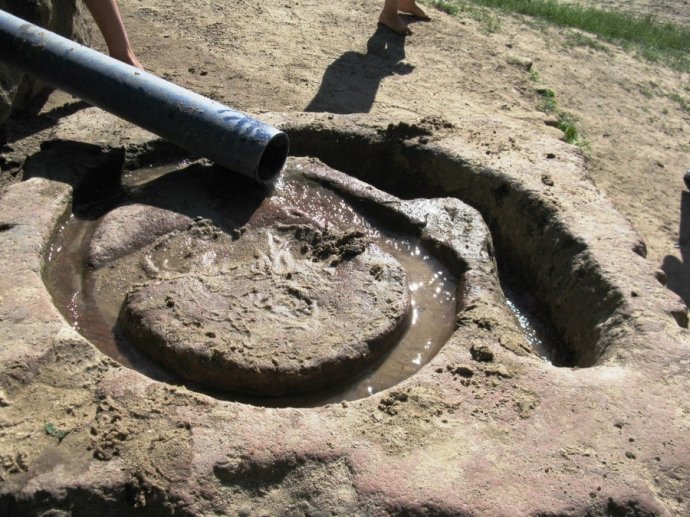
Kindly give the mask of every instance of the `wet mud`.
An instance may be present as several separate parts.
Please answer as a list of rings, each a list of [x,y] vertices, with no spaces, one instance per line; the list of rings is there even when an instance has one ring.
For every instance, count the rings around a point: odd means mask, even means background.
[[[641,257],[639,240],[628,224],[589,183],[579,161],[559,146],[557,159],[533,160],[560,145],[531,134],[529,159],[509,151],[498,160],[486,154],[471,134],[426,120],[404,126],[349,117],[273,115],[290,134],[296,154],[320,157],[328,167],[310,158],[290,160],[304,180],[279,184],[274,192],[251,189],[201,161],[184,161],[165,171],[131,153],[158,146],[142,135],[142,147],[111,148],[54,142],[26,161],[25,180],[2,195],[0,328],[8,346],[0,348],[1,504],[10,514],[89,513],[299,515],[323,512],[335,515],[463,514],[686,515],[687,425],[686,329],[676,322],[679,311]],[[261,398],[183,381],[179,374],[149,356],[123,322],[148,317],[147,329],[177,346],[171,321],[193,330],[180,344],[220,340],[215,305],[229,311],[229,298],[247,293],[222,280],[257,270],[257,294],[250,291],[241,303],[262,304],[263,282],[281,295],[272,307],[281,317],[306,318],[327,303],[316,296],[325,272],[353,268],[361,260],[360,283],[346,279],[348,286],[372,291],[366,282],[385,282],[385,293],[407,291],[410,306],[382,321],[406,320],[403,337],[346,382],[308,394]],[[562,367],[545,360],[515,314],[541,313],[573,358]],[[427,330],[437,327],[451,335],[426,349]],[[297,264],[316,281],[289,292],[299,278]],[[511,311],[513,285],[531,293]],[[499,280],[498,265],[523,279],[521,284]],[[48,294],[45,282],[63,282],[65,288]],[[376,376],[385,372],[393,379],[379,390]],[[446,296],[456,296],[452,304],[435,303]],[[192,309],[184,303],[195,296],[199,302]],[[427,326],[418,323],[436,309]],[[404,308],[404,296],[390,299]],[[178,318],[157,319],[180,310]]]
[[[187,385],[226,398],[256,398],[261,404],[299,405],[360,398],[390,387],[413,374],[434,356],[453,332],[459,301],[459,275],[437,258],[415,233],[414,224],[397,222],[394,230],[370,210],[358,210],[338,191],[301,174],[301,163],[293,164],[272,191],[223,174],[207,164],[186,162],[129,170],[103,203],[75,210],[58,231],[47,255],[46,282],[58,308],[78,331],[116,361],[160,380]]]

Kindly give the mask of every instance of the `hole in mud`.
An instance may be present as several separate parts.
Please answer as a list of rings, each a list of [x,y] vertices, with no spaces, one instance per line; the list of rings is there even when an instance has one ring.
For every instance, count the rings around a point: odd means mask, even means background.
[[[313,155],[331,166],[405,199],[451,196],[462,199],[479,210],[492,231],[503,290],[526,339],[540,357],[556,366],[592,366],[605,353],[607,322],[620,306],[619,293],[598,276],[596,264],[589,260],[584,244],[566,230],[539,200],[503,176],[485,170],[477,171],[461,159],[408,143],[321,130],[315,134],[311,129],[289,133],[296,155]],[[46,276],[52,294],[66,316],[85,336],[114,358],[157,379],[180,383],[181,379],[145,356],[117,324],[126,290],[108,291],[98,281],[99,270],[112,267],[120,256],[103,266],[89,248],[102,218],[111,210],[139,204],[148,205],[188,218],[181,227],[158,234],[156,217],[148,218],[150,229],[157,239],[172,232],[197,232],[209,239],[241,239],[254,211],[271,194],[228,172],[188,160],[166,144],[152,146],[124,159],[128,170],[107,196],[100,189],[97,203],[84,196],[75,197],[74,215],[61,229],[50,250]],[[291,203],[303,204],[290,215],[323,229],[345,211],[368,227],[368,238],[397,261],[410,274],[409,287],[437,282],[447,299],[435,313],[416,299],[419,315],[432,314],[428,322],[416,321],[414,310],[405,315],[389,335],[404,334],[399,345],[373,355],[377,358],[352,370],[351,378],[330,387],[309,390],[307,395],[253,398],[213,391],[214,396],[270,405],[312,405],[359,398],[393,385],[415,372],[435,355],[453,331],[453,319],[462,306],[457,294],[463,271],[456,263],[450,266],[446,256],[419,239],[419,228],[402,221],[383,204],[355,208],[357,196],[346,195],[348,202],[321,185],[309,196],[290,186]],[[150,259],[139,265],[142,283],[164,267],[186,273],[184,246],[171,246],[162,263]],[[304,302],[299,310],[306,313],[313,309],[299,288],[290,295]],[[183,159],[174,166],[151,166],[169,156]],[[197,254],[212,263],[219,256],[218,249]],[[177,188],[178,201],[172,203],[164,190]],[[203,332],[211,341],[218,336],[214,330]],[[195,389],[210,391],[198,384],[186,382]],[[423,336],[432,327],[436,333],[433,338]],[[205,283],[203,294],[217,288]],[[227,207],[240,210],[229,217]],[[205,186],[194,183],[204,175]],[[217,358],[212,355],[205,359],[212,364]],[[342,239],[343,234],[323,238]],[[418,336],[410,332],[425,328]],[[170,283],[169,293],[178,286]],[[377,347],[375,338],[368,345]]]
[[[273,193],[219,168],[187,161],[161,166],[147,166],[138,159],[138,169],[126,171],[109,193],[99,192],[99,202],[75,203],[73,213],[58,231],[48,251],[44,278],[55,303],[69,322],[92,343],[120,363],[164,382],[181,383],[217,397],[264,405],[309,406],[364,397],[387,388],[414,374],[438,352],[454,331],[460,271],[451,271],[421,240],[414,225],[397,219],[393,226],[375,210],[357,209],[335,190],[303,179],[280,179]],[[369,332],[369,340],[355,340],[347,347],[355,350],[352,360],[339,350],[326,365],[301,352],[307,345],[294,337],[313,340],[312,351]],[[325,326],[314,333],[305,324],[316,311],[328,312],[334,307],[347,314],[331,314]],[[250,395],[212,371],[219,363],[238,379],[248,378]],[[215,352],[227,333],[233,334],[238,350]],[[368,299],[373,284],[390,283]],[[289,393],[276,395],[275,384],[282,384]],[[343,319],[355,321],[350,327],[337,328]],[[183,335],[172,344],[163,342],[173,335]],[[335,293],[343,299],[332,301],[326,293]],[[160,356],[177,352],[172,362]],[[255,352],[264,343],[274,347]],[[185,306],[185,299],[191,299],[196,307]],[[404,271],[404,279],[396,275],[397,267]],[[332,384],[341,370],[346,376]],[[371,320],[383,322],[370,330]],[[311,283],[298,281],[311,275]],[[210,371],[198,377],[199,368]],[[260,319],[269,312],[274,319]],[[263,370],[259,381],[256,370]]]

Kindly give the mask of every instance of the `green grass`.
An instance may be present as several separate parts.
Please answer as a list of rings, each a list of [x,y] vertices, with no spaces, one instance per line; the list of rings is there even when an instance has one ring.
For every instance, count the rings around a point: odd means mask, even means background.
[[[465,13],[471,18],[480,23],[480,30],[485,33],[494,33],[500,31],[500,20],[496,13],[491,10],[471,5],[464,1],[454,0],[422,0],[422,3],[429,5],[439,10],[451,15],[456,16],[461,13]]]
[[[556,127],[564,133],[564,138],[566,142],[576,145],[582,148],[586,148],[589,144],[587,140],[583,138],[577,126],[578,119],[572,114],[561,109],[558,105],[556,98],[556,93],[551,89],[546,89],[541,91],[543,102],[542,110],[547,113],[553,113],[557,118],[557,122]]]
[[[647,98],[652,98],[654,95],[652,89],[646,86],[639,86],[638,89],[641,94]]]
[[[450,1],[444,0],[430,0],[426,2],[426,3],[439,10],[446,13],[454,16],[459,14],[461,8],[455,3]]]
[[[591,49],[608,53],[610,52],[609,48],[595,39],[581,32],[571,32],[566,35],[565,44],[566,47],[587,47]]]
[[[558,118],[558,124],[557,126],[564,134],[566,142],[580,146],[586,145],[585,140],[581,138],[580,132],[577,127],[577,120],[575,116],[567,112],[561,111],[559,110],[557,114]]]
[[[498,32],[500,29],[500,18],[489,10],[480,9],[478,10],[471,10],[470,13],[473,19],[474,19],[480,23],[480,29],[485,33],[490,34]]]
[[[670,23],[661,22],[651,16],[638,17],[622,12],[599,9],[571,4],[566,4],[553,0],[470,0],[476,5],[529,16],[539,20],[543,20],[555,26],[574,28],[597,36],[603,40],[619,45],[626,49],[634,51],[650,61],[660,61],[676,69],[683,71],[690,71],[690,29]],[[454,5],[459,6],[459,11],[467,11],[471,13],[472,9],[467,9],[467,0],[433,0],[430,5],[443,4],[447,10]],[[579,43],[597,48],[596,39],[589,42],[580,39]],[[485,13],[484,17],[491,16]]]
[[[557,109],[556,95],[554,91],[550,89],[547,89],[543,91],[542,95],[544,103],[543,106],[543,111],[547,113],[554,113]]]

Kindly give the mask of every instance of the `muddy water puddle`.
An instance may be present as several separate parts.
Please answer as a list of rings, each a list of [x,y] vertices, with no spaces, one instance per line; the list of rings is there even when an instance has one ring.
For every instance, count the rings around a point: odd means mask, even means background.
[[[411,310],[406,326],[397,344],[372,365],[344,384],[317,393],[273,399],[260,399],[225,393],[214,393],[206,388],[185,382],[191,388],[223,398],[269,405],[306,406],[362,398],[392,386],[414,374],[437,353],[453,332],[458,304],[457,294],[458,279],[413,236],[389,231],[383,221],[364,216],[334,191],[306,181],[281,180],[270,198],[271,210],[283,211],[287,218],[309,219],[322,228],[345,229],[355,226],[364,230],[368,238],[380,248],[394,257],[405,269],[410,292]],[[91,241],[103,218],[78,217],[73,214],[60,228],[48,252],[45,274],[46,283],[56,305],[73,327],[103,352],[125,366],[138,370],[156,379],[168,382],[184,383],[144,355],[123,333],[117,323],[128,285],[147,280],[145,270],[121,281],[115,279],[106,287],[101,280],[104,267],[121,274],[114,262],[97,270],[88,266]],[[125,193],[122,203],[129,202],[152,185],[165,184],[167,175],[178,173],[190,164],[182,163],[174,166],[148,167],[125,173],[122,182]],[[217,221],[234,221],[233,205],[242,202],[242,193],[235,193],[228,198],[207,202],[215,208],[204,207],[204,217],[212,212]],[[168,255],[147,254],[144,258],[155,271],[179,272],[183,261],[171,251]],[[208,264],[223,260],[222,253],[206,251]],[[237,231],[237,225],[230,224],[222,225],[224,233]],[[185,187],[181,184],[180,189],[184,198]],[[247,215],[240,218],[246,223]]]
[[[574,364],[572,355],[562,341],[547,316],[543,307],[522,281],[504,267],[499,267],[499,273],[501,280],[501,286],[505,296],[507,306],[512,312],[526,340],[534,352],[545,362],[557,367],[568,367]]]

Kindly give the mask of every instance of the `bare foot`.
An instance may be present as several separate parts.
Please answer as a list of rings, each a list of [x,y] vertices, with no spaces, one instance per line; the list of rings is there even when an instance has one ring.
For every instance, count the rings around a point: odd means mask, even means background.
[[[421,20],[430,21],[430,18],[422,8],[418,6],[415,0],[399,0],[399,9],[400,11],[411,15]]]
[[[402,35],[411,35],[412,32],[402,18],[396,13],[394,14],[385,11],[380,14],[379,20],[379,24],[384,26],[396,33]]]

